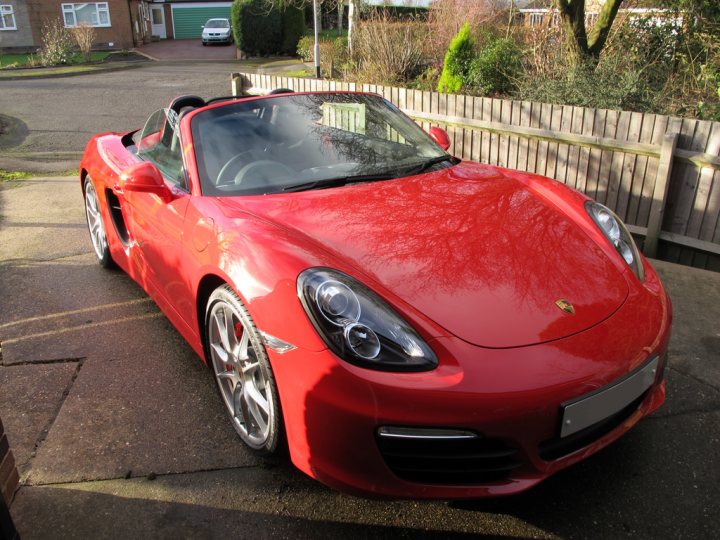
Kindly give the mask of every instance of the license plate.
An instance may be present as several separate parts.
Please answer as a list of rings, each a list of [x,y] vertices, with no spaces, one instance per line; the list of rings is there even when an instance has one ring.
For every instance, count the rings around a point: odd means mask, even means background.
[[[639,397],[655,382],[660,357],[654,357],[648,361],[640,368],[616,382],[579,398],[561,404],[562,416],[561,438],[566,437],[607,418],[620,411]]]

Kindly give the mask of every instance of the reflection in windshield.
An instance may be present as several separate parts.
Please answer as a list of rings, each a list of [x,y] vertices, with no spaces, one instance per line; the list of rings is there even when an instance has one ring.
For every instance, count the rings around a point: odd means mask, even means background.
[[[229,22],[230,21],[224,20],[210,20],[206,22],[205,28],[223,28],[225,29],[230,27]]]
[[[191,126],[203,193],[210,195],[233,195],[282,192],[284,188],[306,184],[310,187],[330,184],[324,181],[338,178],[369,177],[373,175],[400,176],[432,159],[447,156],[419,127],[379,96],[356,94],[334,94],[288,95],[233,103],[199,113],[192,121]],[[436,167],[448,167],[450,162],[439,160]]]

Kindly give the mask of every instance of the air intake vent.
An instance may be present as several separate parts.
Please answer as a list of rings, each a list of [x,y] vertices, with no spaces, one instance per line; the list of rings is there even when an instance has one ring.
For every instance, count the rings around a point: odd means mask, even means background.
[[[472,485],[501,481],[506,478],[511,471],[520,465],[516,450],[500,440],[489,439],[465,430],[440,430],[404,428],[380,428],[376,437],[380,451],[391,470],[399,477],[408,481],[427,484]]]

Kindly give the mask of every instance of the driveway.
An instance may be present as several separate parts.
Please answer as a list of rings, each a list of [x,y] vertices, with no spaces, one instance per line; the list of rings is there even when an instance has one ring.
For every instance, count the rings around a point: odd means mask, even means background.
[[[163,61],[177,61],[181,60],[192,61],[231,61],[236,59],[236,48],[234,44],[226,45],[215,45],[203,46],[200,37],[196,39],[174,40],[170,39],[154,42],[144,45],[138,49],[140,52],[156,60]]]
[[[675,319],[666,405],[611,447],[549,479],[527,493],[509,498],[458,503],[438,502],[372,501],[341,495],[302,475],[285,460],[261,461],[242,446],[227,420],[210,374],[149,298],[123,272],[102,270],[95,262],[85,228],[79,182],[75,177],[29,179],[0,189],[0,340],[3,344],[0,371],[0,411],[24,481],[10,509],[22,538],[212,538],[221,536],[299,538],[344,536],[354,538],[456,538],[471,537],[536,538],[711,538],[720,527],[720,464],[717,457],[720,444],[720,274],[660,262],[656,264],[674,300]]]

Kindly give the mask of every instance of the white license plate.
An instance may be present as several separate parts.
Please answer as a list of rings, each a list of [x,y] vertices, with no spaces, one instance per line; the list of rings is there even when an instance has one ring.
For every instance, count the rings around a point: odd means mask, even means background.
[[[562,416],[561,438],[566,437],[607,418],[620,411],[644,393],[655,381],[660,357],[654,357],[639,369],[618,381],[589,394],[561,404]]]

